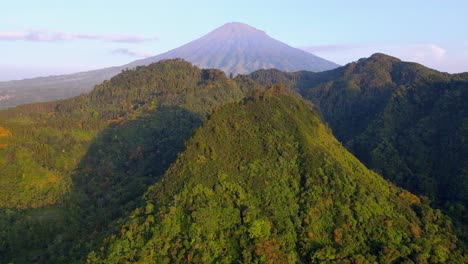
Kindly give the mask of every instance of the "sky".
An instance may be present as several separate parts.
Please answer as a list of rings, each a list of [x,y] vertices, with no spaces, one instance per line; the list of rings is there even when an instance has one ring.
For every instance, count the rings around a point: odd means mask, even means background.
[[[2,1],[0,12],[0,80],[10,80],[77,72],[125,64],[138,59],[159,54],[180,46],[204,35],[228,22],[243,22],[264,31],[270,36],[291,46],[299,48],[342,65],[379,52],[395,56],[403,60],[417,62],[432,68],[453,73],[468,72],[468,0],[440,0],[344,1],[331,0],[315,1],[254,1],[250,0],[212,1],[176,1],[136,0],[90,1],[16,0]]]

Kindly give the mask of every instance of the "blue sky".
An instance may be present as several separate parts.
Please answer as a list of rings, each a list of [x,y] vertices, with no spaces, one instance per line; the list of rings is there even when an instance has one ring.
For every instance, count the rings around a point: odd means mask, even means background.
[[[2,3],[0,21],[0,80],[16,79],[88,70],[124,64],[140,58],[161,53],[189,42],[228,22],[236,21],[246,23],[264,31],[272,37],[291,45],[308,51],[342,65],[377,52],[383,52],[406,60],[418,62],[441,71],[456,72],[468,71],[468,1],[438,1],[434,0],[392,1],[247,1],[240,0],[222,1],[135,1],[89,1],[15,0]]]

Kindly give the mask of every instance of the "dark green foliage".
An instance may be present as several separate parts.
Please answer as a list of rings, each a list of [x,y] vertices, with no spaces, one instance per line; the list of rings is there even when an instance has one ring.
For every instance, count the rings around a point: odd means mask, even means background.
[[[414,195],[389,183],[376,174],[368,170],[338,142],[312,109],[300,99],[285,95],[279,86],[259,93],[255,93],[243,102],[230,104],[215,112],[187,143],[186,149],[158,183],[151,187],[145,196],[146,205],[136,209],[117,234],[109,236],[101,249],[91,252],[88,257],[89,263],[177,263],[184,262],[207,263],[303,263],[339,262],[343,263],[436,262],[462,263],[464,259],[456,249],[456,237],[452,234],[450,220]]]
[[[451,215],[461,228],[460,232],[466,241],[468,217],[466,210],[468,203],[467,193],[468,189],[468,167],[467,126],[468,108],[465,103],[468,98],[468,81],[447,80],[442,82],[432,82],[428,84],[412,85],[400,87],[389,101],[381,115],[370,124],[366,131],[349,143],[350,148],[367,163],[394,182],[417,193],[429,196],[435,205],[443,208]]]
[[[266,90],[248,76],[227,77],[219,70],[201,70],[182,60],[170,60],[126,71],[99,85],[89,94],[66,100],[22,106],[0,112],[0,263],[82,263],[88,254],[88,262],[148,262],[151,258],[158,262],[327,262],[462,262],[448,217],[429,207],[428,202],[390,184],[368,170],[339,144],[313,110],[285,86],[276,85]],[[343,142],[370,166],[395,181],[448,203],[443,207],[460,223],[466,223],[466,140],[468,124],[466,120],[466,75],[441,74],[414,64],[405,64],[381,54],[333,71],[318,74],[303,72],[289,74],[271,70],[253,74],[258,81],[268,85],[280,82],[294,87],[321,108],[321,113]]]
[[[19,261],[26,256],[25,252],[42,252],[31,257],[41,262],[70,262],[72,258],[80,258],[109,228],[110,223],[139,207],[143,192],[162,175],[184,146],[184,142],[210,113],[222,104],[242,100],[245,92],[255,88],[248,78],[231,80],[218,70],[201,70],[182,60],[168,60],[145,67],[125,71],[100,85],[89,94],[66,100],[47,103],[26,105],[0,112],[0,208],[12,209],[0,213],[1,229],[7,239],[2,242],[7,253],[1,254],[0,262]],[[30,239],[30,235],[19,235],[22,229],[31,231],[31,235],[43,233],[41,243],[25,243]],[[51,209],[57,214],[48,221],[40,220]],[[25,225],[48,230],[42,233],[27,229]],[[66,227],[60,219],[67,219]]]
[[[268,70],[259,70],[252,73],[247,76],[249,77],[265,87],[277,84],[282,84],[287,86],[292,87],[299,91],[303,89],[308,88],[313,84],[319,82],[324,75],[312,72],[307,71],[291,72],[284,72],[274,69],[270,69]],[[329,73],[333,71],[326,71]]]
[[[65,212],[64,208],[52,207],[46,208],[30,209],[19,211],[8,209],[0,209],[0,263],[71,263],[69,256],[72,253],[64,250],[71,248],[78,236],[76,224]]]
[[[346,142],[365,130],[367,126],[384,108],[387,102],[400,85],[410,84],[425,79],[432,81],[449,76],[426,68],[420,65],[411,63],[405,63],[395,58],[381,54],[375,54],[368,59],[364,59],[330,71],[319,73],[305,72],[285,73],[273,70],[267,71],[258,71],[248,75],[263,85],[269,85],[283,83],[294,88],[318,106],[323,116],[333,129],[334,133],[341,141]]]
[[[176,158],[177,153],[183,150],[184,141],[190,137],[194,129],[201,124],[201,118],[197,115],[184,109],[176,107],[162,107],[153,114],[107,128],[96,137],[87,154],[81,161],[72,178],[75,193],[79,194],[80,202],[86,210],[81,220],[96,230],[100,230],[106,227],[110,220],[115,219],[134,209],[141,196],[148,186],[158,179]]]
[[[468,77],[466,73],[452,75],[435,71],[414,63],[403,62],[395,58],[381,54],[375,54],[370,57],[334,70],[320,73],[301,72],[293,73],[286,73],[271,71],[258,71],[249,76],[263,84],[284,83],[301,92],[303,96],[317,105],[324,120],[329,124],[337,138],[367,166],[375,170],[398,185],[418,194],[429,196],[434,204],[454,217],[460,228],[460,234],[467,234],[466,224],[468,220],[467,208],[468,176],[467,122],[468,112]]]
[[[124,140],[139,140],[129,138],[132,132],[149,133],[156,125],[161,129],[165,124],[159,124],[153,119],[164,118],[169,119],[174,117],[161,117],[168,114],[166,106],[170,107],[174,106],[186,111],[186,115],[198,115],[201,120],[216,107],[224,103],[242,99],[245,88],[242,80],[236,81],[227,79],[220,70],[201,70],[182,60],[171,60],[124,72],[98,86],[90,94],[63,101],[41,104],[26,105],[0,112],[0,129],[7,132],[0,134],[0,155],[3,161],[0,165],[0,206],[10,208],[33,208],[60,203],[63,197],[71,188],[71,173],[77,166],[92,143],[96,142],[95,135],[102,133],[98,140],[103,139],[105,145],[113,131],[132,123],[133,131],[127,131]],[[140,126],[147,126],[147,132],[143,132]],[[109,126],[108,132],[101,132]],[[148,135],[134,135],[138,138]],[[183,142],[184,137],[178,137]],[[178,134],[172,134],[175,138]]]

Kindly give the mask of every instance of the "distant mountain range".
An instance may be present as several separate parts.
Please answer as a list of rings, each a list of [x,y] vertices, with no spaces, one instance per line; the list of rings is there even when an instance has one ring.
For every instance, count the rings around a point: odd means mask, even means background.
[[[0,109],[11,107],[21,104],[68,98],[90,91],[95,85],[111,78],[125,69],[130,69],[137,66],[148,65],[162,59],[181,58],[203,68],[215,68],[223,70],[226,74],[243,74],[252,72],[256,70],[273,68],[285,71],[294,71],[305,70],[317,72],[333,69],[339,65],[288,45],[270,37],[264,32],[248,25],[241,23],[227,23],[204,36],[196,40],[162,54],[148,58],[132,62],[126,65],[73,74],[45,77],[14,81],[0,82]]]
[[[317,106],[324,121],[328,123],[334,134],[360,161],[394,183],[417,194],[429,197],[433,203],[450,215],[454,222],[463,223],[459,234],[468,234],[468,211],[468,197],[466,193],[468,189],[468,108],[466,102],[468,95],[468,73],[456,74],[441,73],[416,63],[405,62],[387,55],[377,53],[366,59],[362,59],[330,71],[316,73],[304,71],[292,73],[287,73],[275,70],[261,70],[248,75],[254,80],[265,86],[282,83],[294,88]]]

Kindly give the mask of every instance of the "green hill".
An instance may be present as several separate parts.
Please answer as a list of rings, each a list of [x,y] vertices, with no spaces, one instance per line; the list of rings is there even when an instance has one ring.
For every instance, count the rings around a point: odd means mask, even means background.
[[[144,126],[165,126],[168,122],[157,121],[178,108],[202,119],[216,106],[243,98],[243,91],[236,81],[227,79],[222,71],[212,70],[201,70],[182,60],[171,60],[125,72],[98,86],[89,94],[67,100],[41,104],[26,105],[0,112],[0,127],[5,133],[0,135],[0,156],[4,162],[0,166],[0,206],[6,208],[34,208],[56,204],[70,188],[70,177],[67,173],[79,166],[79,162],[92,143],[104,139],[114,132],[123,133],[128,127],[137,125],[142,127],[125,133],[145,133],[144,130],[152,130]],[[142,135],[140,139],[124,137],[113,143],[134,143],[127,148],[137,147],[139,143],[143,146],[149,135]],[[139,140],[143,142],[120,142],[122,141]]]
[[[211,112],[222,104],[242,100],[245,92],[257,87],[252,81],[243,77],[228,79],[220,70],[202,70],[182,60],[169,60],[126,71],[99,85],[89,94],[65,100],[39,104],[25,105],[0,112],[0,231],[0,262],[60,262],[69,263],[69,256],[82,256],[83,247],[107,230],[109,224],[137,207],[145,190],[161,176],[183,148],[184,142]]]
[[[275,86],[267,91],[259,85],[284,83],[295,88],[318,106],[339,140],[369,166],[397,183],[437,199],[454,218],[458,225],[465,223],[466,163],[466,75],[447,75],[382,55],[324,73],[264,71],[229,79],[219,70],[198,68],[182,60],[168,60],[124,72],[97,86],[91,93],[66,100],[21,106],[0,112],[0,263],[83,263],[87,255],[90,262],[145,262],[149,257],[161,262],[232,262],[304,262],[345,261],[444,262],[463,263],[449,218],[429,207],[428,201],[392,185],[367,169],[337,142],[312,108],[282,86]]]
[[[186,144],[186,149],[170,167],[160,182],[151,187],[145,196],[146,205],[134,211],[117,234],[108,237],[101,249],[90,253],[88,257],[89,263],[273,263],[317,263],[322,262],[357,263],[392,262],[417,263],[460,263],[464,261],[456,247],[456,237],[452,234],[450,220],[439,211],[433,210],[416,196],[393,185],[365,167],[338,142],[310,106],[298,98],[285,95],[280,87],[274,87],[264,92],[258,92],[241,103],[233,103],[218,110],[203,125]]]
[[[284,73],[271,70],[252,73],[250,77],[263,84],[284,83],[297,89],[305,97],[317,105],[324,120],[329,124],[337,138],[368,167],[378,172],[396,184],[418,194],[430,197],[434,204],[449,213],[461,225],[468,223],[468,202],[466,194],[468,190],[468,149],[466,144],[468,133],[467,127],[468,121],[468,74],[448,74],[435,71],[418,64],[405,62],[383,54],[374,54],[369,58],[360,60],[335,70],[319,73],[304,72]],[[467,234],[467,228],[459,233]]]

